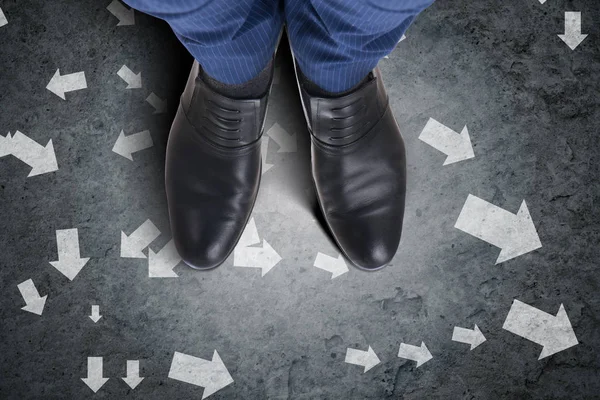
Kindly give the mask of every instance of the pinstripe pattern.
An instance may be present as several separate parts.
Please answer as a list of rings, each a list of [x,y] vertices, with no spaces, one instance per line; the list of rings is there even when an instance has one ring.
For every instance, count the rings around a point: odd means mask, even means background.
[[[179,39],[212,77],[227,84],[238,84],[250,80],[260,72],[272,57],[284,18],[288,26],[288,32],[295,56],[302,71],[308,78],[327,91],[336,92],[348,89],[356,84],[374,68],[379,60],[393,49],[417,14],[431,4],[434,0],[169,0],[125,0],[131,7],[167,21]]]

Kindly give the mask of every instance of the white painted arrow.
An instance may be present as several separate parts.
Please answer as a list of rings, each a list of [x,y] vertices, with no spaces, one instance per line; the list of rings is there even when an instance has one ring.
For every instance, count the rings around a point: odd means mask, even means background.
[[[107,7],[107,10],[112,14],[119,19],[119,23],[116,25],[119,26],[134,25],[135,22],[134,11],[133,9],[128,9],[117,0],[113,0]]]
[[[261,276],[263,276],[271,270],[282,259],[279,255],[264,238],[262,247],[237,247],[234,251],[234,266],[238,267],[261,268],[262,271]]]
[[[60,71],[58,68],[55,73],[46,87],[49,90],[64,100],[66,100],[65,93],[83,89],[87,88],[87,84],[84,71],[69,74],[60,76]]]
[[[27,306],[22,307],[21,309],[41,316],[45,305],[47,294],[41,298],[31,278],[17,285],[20,292]]]
[[[103,377],[103,357],[87,357],[87,363],[88,369],[86,378],[81,378],[91,390],[95,393],[109,380]]]
[[[15,131],[17,132],[11,136],[10,131],[5,138],[0,135],[0,158],[9,154],[14,156],[32,167],[28,177],[34,176],[59,170],[51,138],[44,147],[38,143],[19,131]]]
[[[486,339],[476,324],[474,326],[474,330],[458,327],[454,327],[452,338],[452,340],[463,343],[470,344],[470,350],[472,350],[478,346],[482,343],[486,341]]]
[[[346,353],[345,362],[351,364],[362,366],[364,367],[363,373],[365,373],[375,366],[379,364],[380,360],[376,354],[369,345],[368,351],[364,351],[356,349],[348,348]]]
[[[297,142],[295,133],[291,135],[286,132],[277,122],[267,131],[267,135],[271,138],[278,144],[279,148],[278,153],[285,152],[297,152]]]
[[[261,150],[262,166],[262,170],[261,174],[263,174],[273,167],[273,164],[271,164],[267,163],[268,147],[269,141],[269,137],[265,135],[263,135],[261,139]]]
[[[146,149],[153,146],[153,142],[149,130],[144,131],[125,136],[123,131],[121,131],[112,149],[112,151],[132,161],[133,161],[132,153]]]
[[[565,12],[565,33],[557,35],[573,50],[580,45],[579,44],[589,35],[581,33],[581,12]]]
[[[434,119],[430,118],[421,133],[419,139],[447,155],[443,165],[446,165],[467,159],[474,158],[474,154],[467,127],[464,127],[460,134],[440,123]]]
[[[8,24],[8,21],[1,8],[0,11],[0,27],[1,27]]]
[[[102,317],[100,314],[99,309],[99,305],[92,305],[91,308],[91,315],[88,317],[95,323],[97,323],[99,319],[103,318]]]
[[[141,251],[148,247],[160,234],[160,230],[148,219],[129,236],[127,236],[122,230],[121,235],[121,245],[120,256],[124,258],[146,258],[146,255]]]
[[[154,114],[164,113],[166,111],[167,107],[167,101],[161,99],[156,95],[152,91],[148,97],[147,97],[145,101],[147,102],[155,109]]]
[[[540,3],[543,4],[548,0],[539,0]]]
[[[349,270],[342,255],[341,254],[336,258],[327,255],[319,252],[318,253],[314,263],[315,267],[322,269],[328,272],[332,273],[331,280],[345,273]]]
[[[433,357],[426,346],[424,342],[422,342],[420,347],[415,346],[401,343],[398,354],[398,357],[416,361],[417,363],[416,367],[419,367],[426,362],[433,358]]]
[[[135,389],[141,382],[144,378],[139,376],[139,360],[127,360],[127,377],[122,378],[127,384],[131,389]]]
[[[224,364],[216,350],[215,350],[211,361],[187,355],[179,352],[175,352],[173,358],[169,372],[168,377],[177,380],[199,386],[204,387],[202,399],[207,397],[230,384],[234,381]]]
[[[156,278],[163,278],[178,277],[178,275],[172,270],[182,261],[176,249],[173,238],[157,253],[154,253],[151,248],[148,248],[148,271],[149,277]]]
[[[562,303],[556,316],[549,314],[515,299],[512,304],[506,319],[503,325],[503,329],[507,330],[517,335],[543,346],[543,350],[540,354],[539,359],[544,358],[577,345],[578,341]]]
[[[406,37],[404,34],[403,34],[399,41],[396,43],[398,44],[407,38]],[[386,59],[389,59],[389,55],[387,55],[382,58]]]
[[[455,224],[456,228],[502,249],[495,263],[497,264],[542,247],[540,240],[524,199],[516,215],[483,200],[470,193]]]
[[[142,83],[141,72],[136,74],[132,71],[124,64],[117,73],[128,85],[125,89],[136,89],[142,87]]]
[[[54,261],[49,263],[70,280],[72,281],[82,269],[84,265],[88,262],[89,258],[80,258],[80,254],[78,234],[78,230],[76,227],[72,229],[56,230],[56,236],[58,252],[58,261]]]

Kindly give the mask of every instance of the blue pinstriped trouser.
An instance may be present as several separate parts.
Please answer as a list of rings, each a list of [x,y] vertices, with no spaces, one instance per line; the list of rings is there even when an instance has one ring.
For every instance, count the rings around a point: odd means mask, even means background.
[[[165,20],[171,27],[180,40],[211,77],[228,84],[237,84],[245,82],[256,76],[269,62],[274,52],[282,25],[286,22],[291,45],[301,70],[312,81],[327,91],[339,92],[350,88],[359,82],[377,64],[380,59],[392,50],[417,14],[431,4],[435,0],[123,0],[133,8]]]

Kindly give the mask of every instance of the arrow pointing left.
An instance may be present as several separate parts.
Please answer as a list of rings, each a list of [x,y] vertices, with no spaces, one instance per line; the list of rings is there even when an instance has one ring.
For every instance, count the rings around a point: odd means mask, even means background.
[[[279,255],[263,237],[263,247],[248,247],[260,243],[260,239],[258,235],[254,218],[250,218],[234,250],[234,259],[233,266],[238,267],[261,268],[262,272],[261,276],[263,276],[271,270],[282,259]]]
[[[108,379],[103,377],[103,357],[87,357],[87,363],[88,369],[86,378],[81,378],[88,387],[95,393],[105,384]]]
[[[187,355],[179,352],[175,352],[172,361],[168,376],[170,378],[198,386],[204,387],[202,398],[203,399],[229,385],[234,381],[216,350],[215,350],[211,361]]]
[[[132,153],[146,149],[153,146],[153,142],[148,130],[125,136],[122,129],[112,149],[112,151],[132,161],[133,161]]]
[[[21,283],[18,284],[18,288],[26,304],[23,308],[21,309],[38,315],[42,315],[42,314],[47,297],[47,294],[41,298],[31,278]]]
[[[64,100],[66,100],[65,93],[68,92],[79,90],[87,88],[87,84],[84,71],[69,74],[60,76],[60,71],[61,70],[57,69],[54,75],[51,79],[46,88]]]
[[[119,19],[119,23],[116,25],[119,26],[134,25],[135,22],[134,11],[133,9],[129,9],[124,6],[117,0],[113,0],[107,7],[107,10],[112,14]]]
[[[9,154],[14,156],[32,167],[28,177],[56,171],[58,167],[53,145],[51,138],[44,147],[19,131],[17,131],[12,137],[9,131],[6,137],[0,136],[0,158]]]
[[[56,237],[58,252],[58,261],[53,261],[49,263],[54,267],[71,281],[76,277],[86,263],[88,262],[89,258],[81,258],[80,255],[78,233],[77,227],[72,229],[56,230]]]

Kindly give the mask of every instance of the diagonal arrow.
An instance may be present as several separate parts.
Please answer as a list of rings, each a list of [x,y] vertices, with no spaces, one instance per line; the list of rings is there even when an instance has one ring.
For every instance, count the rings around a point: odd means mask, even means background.
[[[482,343],[486,341],[486,339],[480,330],[477,325],[474,325],[474,329],[472,330],[459,327],[454,327],[452,338],[453,341],[469,344],[471,345],[470,350],[472,350],[478,346]]]
[[[2,10],[1,8],[0,10],[0,27],[1,27],[8,24],[8,21],[5,15]]]
[[[87,357],[87,363],[88,369],[86,378],[81,378],[91,390],[95,393],[105,384],[108,379],[103,377],[103,357]]]
[[[116,25],[119,26],[134,25],[135,22],[134,11],[133,9],[128,9],[117,0],[113,0],[107,7],[107,10],[112,14],[119,19],[119,23]]]
[[[147,102],[155,109],[154,114],[164,113],[166,111],[167,107],[167,101],[165,100],[160,99],[154,92],[151,92],[149,96],[147,97],[145,101]]]
[[[127,384],[131,389],[135,389],[141,382],[144,378],[139,376],[139,360],[127,360],[127,377],[122,378]]]
[[[100,314],[99,309],[99,305],[92,305],[91,308],[91,315],[88,317],[95,323],[97,323],[102,317]]]
[[[11,137],[10,131],[5,138],[0,135],[0,157],[11,154],[32,167],[28,177],[34,176],[59,170],[51,138],[44,147],[19,131],[15,131],[17,132]]]
[[[506,319],[503,325],[503,329],[507,330],[517,335],[534,342],[543,346],[543,350],[540,354],[539,359],[544,358],[561,351],[565,350],[578,344],[578,342],[569,319],[562,304],[560,305],[559,310],[556,316],[549,314],[515,299],[512,304]]]
[[[70,229],[56,230],[56,236],[58,252],[58,260],[49,263],[64,275],[71,281],[76,277],[86,263],[88,262],[89,258],[80,258],[79,242],[78,235],[78,228]]]
[[[470,193],[455,224],[456,228],[502,249],[495,264],[497,264],[542,247],[540,240],[524,199],[516,215],[483,200]]]
[[[132,71],[124,64],[117,73],[119,77],[121,77],[128,85],[125,89],[134,89],[142,87],[142,83],[141,72],[136,74]]]
[[[589,35],[581,33],[581,12],[565,12],[565,33],[557,35],[573,50],[580,45],[579,44]]]
[[[380,359],[369,345],[368,351],[364,351],[356,349],[348,348],[346,353],[345,362],[351,364],[362,366],[364,367],[363,373],[365,373],[380,363]]]
[[[55,73],[46,87],[49,90],[64,100],[66,100],[65,93],[68,92],[79,90],[87,88],[87,84],[84,71],[69,74],[60,76],[60,71],[58,68]]]
[[[41,298],[31,278],[25,281],[17,285],[20,292],[26,304],[23,308],[21,309],[38,315],[42,315],[42,314],[47,297],[47,294]]]
[[[326,271],[332,273],[331,280],[345,273],[349,270],[342,255],[340,253],[337,258],[332,257],[322,253],[318,252],[317,256],[313,265],[318,268]]]
[[[153,146],[153,142],[149,131],[145,130],[131,135],[125,136],[123,131],[121,131],[112,149],[112,151],[132,161],[133,161],[132,153],[146,149]]]
[[[422,342],[420,347],[415,346],[401,343],[398,354],[398,357],[416,361],[417,363],[416,367],[419,367],[426,362],[433,358],[431,354],[426,346],[424,342]]]
[[[215,350],[211,361],[187,355],[179,352],[175,352],[173,358],[169,372],[168,377],[177,380],[198,386],[204,387],[202,399],[207,397],[230,384],[234,381],[224,364],[216,350]]]
[[[261,150],[262,166],[262,170],[261,174],[263,174],[273,167],[273,164],[271,164],[267,163],[268,147],[269,141],[269,137],[264,135],[263,135],[261,139]]]
[[[173,238],[157,253],[154,253],[150,247],[148,250],[148,271],[149,277],[156,278],[163,278],[178,277],[178,275],[172,270],[182,261],[176,249]]]
[[[271,138],[278,144],[279,148],[278,153],[285,152],[297,152],[297,142],[295,133],[291,135],[286,132],[277,122],[267,131],[267,135]]]
[[[434,119],[430,118],[421,133],[419,139],[447,155],[443,165],[446,165],[467,159],[474,158],[474,154],[468,131],[466,125],[463,129],[460,134],[440,123]]]
[[[148,247],[160,234],[160,230],[148,219],[132,233],[128,237],[122,230],[121,235],[121,245],[120,256],[124,258],[146,258],[146,255],[141,251]]]

